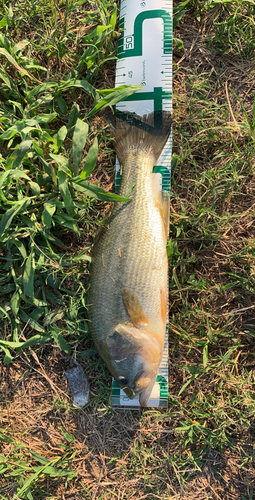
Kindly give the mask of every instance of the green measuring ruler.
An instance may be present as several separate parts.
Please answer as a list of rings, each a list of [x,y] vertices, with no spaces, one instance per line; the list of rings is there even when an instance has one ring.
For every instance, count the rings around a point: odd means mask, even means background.
[[[144,89],[129,97],[124,101],[117,104],[116,110],[134,112],[140,115],[148,114],[153,111],[162,110],[172,111],[172,0],[148,0],[140,2],[136,0],[121,0],[120,15],[120,26],[121,34],[118,44],[118,56],[115,85],[138,84],[144,85]],[[148,406],[167,407],[168,401],[168,325],[167,328],[164,349],[157,379],[152,392],[150,401]],[[158,177],[163,190],[170,192],[171,166],[171,134],[153,171]],[[112,390],[112,406],[116,408],[128,409],[137,409],[139,405],[139,395],[131,401],[117,383],[113,379]],[[116,191],[118,191],[120,180],[120,165],[116,160]]]

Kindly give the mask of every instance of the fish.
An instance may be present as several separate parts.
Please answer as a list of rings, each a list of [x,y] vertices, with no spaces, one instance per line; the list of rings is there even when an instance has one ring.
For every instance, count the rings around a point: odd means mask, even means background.
[[[171,128],[171,113],[166,111],[156,111],[142,117],[130,112],[117,112],[115,116],[115,148],[122,172],[120,186],[118,195],[130,201],[116,201],[109,216],[105,221],[100,232],[96,237],[92,254],[88,303],[91,336],[97,349],[115,380],[131,400],[138,394],[140,406],[147,406],[156,380],[163,351],[167,316],[168,286],[168,261],[166,248],[168,236],[169,220],[169,194],[154,184],[152,171],[168,139]]]

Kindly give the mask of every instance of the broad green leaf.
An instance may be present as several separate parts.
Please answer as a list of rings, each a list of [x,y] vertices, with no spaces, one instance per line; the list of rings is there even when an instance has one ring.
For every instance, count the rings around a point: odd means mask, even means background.
[[[110,24],[112,28],[112,30],[114,30],[116,25],[117,17],[117,6],[115,2],[114,4],[114,8],[111,16],[110,23]]]
[[[130,201],[130,198],[123,198],[116,194],[107,192],[102,188],[89,182],[82,180],[82,181],[78,183],[72,182],[72,185],[74,189],[83,193],[92,198],[94,198],[103,201],[113,201],[126,202]]]
[[[144,89],[144,85],[122,85],[114,89],[111,89],[111,92],[106,95],[96,104],[88,114],[86,117],[86,119],[92,116],[98,112],[98,111],[103,109],[108,106],[112,106],[116,104],[121,101],[123,101],[129,96],[140,90]],[[105,94],[105,91],[104,93],[101,94]]]
[[[14,349],[26,348],[30,346],[34,345],[38,343],[43,343],[50,339],[50,335],[41,335],[37,334],[32,337],[24,342],[18,342],[20,341],[15,342],[11,341],[6,341],[0,340],[0,347],[10,347]],[[29,318],[26,314],[25,317]]]
[[[50,336],[48,335],[41,335],[37,334],[35,335],[23,343],[21,347],[24,349],[39,343],[40,344],[42,344],[49,340]],[[31,322],[30,321],[30,325],[33,326]],[[38,326],[38,323],[37,324]]]
[[[16,54],[15,53],[25,50],[23,49],[30,44],[30,41],[26,39],[24,39],[14,45],[12,49],[12,54]]]
[[[65,207],[68,213],[72,213],[74,209],[74,205],[72,199],[68,186],[68,179],[66,173],[61,170],[59,170],[57,176],[58,176],[58,180],[59,188],[61,194],[65,205]]]
[[[42,223],[48,227],[49,229],[51,226],[52,220],[52,216],[55,212],[56,210],[56,206],[54,205],[48,204],[44,204],[44,209],[42,215]]]
[[[61,215],[54,215],[54,219],[57,223],[58,224],[72,230],[80,236],[80,230],[75,220],[71,218],[68,220],[63,214]]]
[[[40,196],[40,187],[36,182],[30,181],[30,187],[32,192],[34,196]]]
[[[183,43],[181,39],[177,38],[173,38],[173,42],[176,46],[178,50],[182,50],[183,48]]]
[[[24,197],[21,201],[17,202],[13,207],[6,211],[1,220],[0,225],[0,235],[4,235],[3,233],[7,230],[9,226],[10,226],[13,219],[21,210],[25,210],[25,209],[31,202],[32,201],[28,198]]]
[[[50,81],[52,82],[47,82],[40,84],[32,89],[31,91],[27,93],[27,96],[28,100],[37,95],[50,89],[54,88],[59,85],[55,82],[54,82]]]
[[[29,107],[30,107],[30,111],[31,111],[34,113],[36,109],[42,106],[45,106],[53,101],[54,96],[51,94],[46,94],[36,99],[38,100],[33,100]],[[57,113],[56,114],[57,116]]]
[[[27,258],[27,254],[26,249],[23,243],[17,238],[14,238],[11,240],[13,243],[18,249],[20,253],[24,260],[25,259]]]
[[[1,345],[13,348],[19,348],[23,346],[24,342],[22,342],[16,341],[18,342],[12,341],[6,341],[0,340],[0,345],[3,346]]]
[[[71,172],[69,166],[69,159],[64,156],[60,154],[55,154],[51,153],[50,156],[57,164],[59,168],[67,174],[70,174],[71,176]]]
[[[33,498],[30,488],[28,488],[28,490],[26,492],[27,500],[34,500],[34,496]]]
[[[179,12],[174,15],[173,22],[173,29],[175,29],[179,22],[187,11],[185,9],[181,9]]]
[[[26,178],[24,179],[30,180],[30,179],[27,174],[26,174],[21,170],[16,169],[14,170],[8,170],[4,172],[0,175],[0,189],[3,184],[6,178],[7,179],[8,177],[8,180],[14,178]]]
[[[8,364],[12,362],[13,358],[13,357],[10,352],[8,348],[4,346],[0,343],[0,348],[5,352],[4,361],[3,359],[4,364]]]
[[[32,451],[30,451],[31,456],[35,459],[34,460],[42,464],[48,464],[51,462],[45,457],[41,456],[36,453]]]
[[[85,146],[88,132],[88,124],[84,122],[78,118],[76,122],[76,123],[73,135],[72,148],[72,152],[74,168],[74,173],[77,177],[81,161],[83,150]]]
[[[23,159],[26,155],[32,144],[32,140],[26,140],[22,142],[19,145],[13,152],[10,156],[6,164],[6,169],[10,169],[10,168],[14,169],[18,168],[20,164],[21,164]]]
[[[17,54],[17,52],[19,52],[25,49],[30,43],[30,41],[25,39],[19,42],[15,43],[15,44],[12,49],[12,54]]]
[[[4,295],[8,294],[12,292],[16,289],[16,285],[13,283],[9,283],[4,286],[1,286],[0,289],[0,295]]]
[[[94,99],[98,98],[98,93],[96,89],[86,80],[71,79],[70,81],[64,82],[59,86],[59,90],[66,90],[66,89],[75,87],[82,88],[91,95]]]
[[[15,317],[18,315],[20,304],[20,299],[21,299],[19,290],[17,290],[12,296],[12,297],[10,301],[10,306],[13,313]]]
[[[48,123],[52,121],[57,117],[57,113],[53,112],[55,113],[51,113],[45,114],[46,113],[39,114],[36,118],[37,123]]]
[[[85,164],[80,174],[79,179],[80,180],[81,180],[89,176],[95,167],[97,159],[98,153],[98,141],[96,137],[93,144],[89,150],[86,159]]]
[[[15,136],[15,135],[19,132],[15,129],[10,128],[8,129],[0,135],[0,140],[8,140]]]
[[[79,115],[80,111],[79,105],[76,103],[75,102],[72,106],[69,116],[68,124],[67,127],[69,131],[74,125],[75,125]],[[1,140],[1,135],[0,138]]]
[[[63,115],[66,115],[68,110],[68,107],[65,101],[61,95],[57,95],[59,96],[56,96],[56,100],[61,112],[62,112]]]
[[[92,259],[91,256],[87,255],[78,255],[77,257],[73,257],[72,260],[72,261],[79,262],[81,260],[85,260],[89,262],[91,262]]]
[[[19,313],[19,315],[21,319],[24,323],[28,323],[31,327],[37,331],[44,333],[45,332],[44,328],[40,327],[42,326],[34,320],[22,310],[20,310]]]
[[[112,27],[109,25],[104,25],[106,26],[99,25],[91,32],[83,37],[83,42],[89,42],[95,39],[97,44],[101,41],[100,35],[101,35],[106,31],[110,31],[108,30]],[[108,34],[107,32],[105,36],[109,35]]]
[[[23,274],[23,278],[24,294],[32,298],[34,297],[34,272],[33,257],[33,253],[31,252],[27,258]]]
[[[35,151],[38,155],[43,157],[44,154],[43,151],[39,145],[34,141],[33,142],[33,147]]]
[[[62,126],[58,132],[53,137],[54,144],[53,147],[53,152],[56,153],[57,153],[66,137],[67,133],[67,128],[64,126]]]
[[[8,14],[6,13],[2,18],[0,21],[0,29],[1,29],[6,26],[8,25]]]

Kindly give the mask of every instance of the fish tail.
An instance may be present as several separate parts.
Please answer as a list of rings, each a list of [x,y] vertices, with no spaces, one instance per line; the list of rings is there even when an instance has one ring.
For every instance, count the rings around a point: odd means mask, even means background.
[[[115,116],[111,120],[115,127],[116,154],[117,154],[120,164],[124,164],[127,157],[131,154],[136,155],[140,152],[153,157],[155,164],[159,157],[169,136],[172,122],[172,116],[170,112],[166,111],[154,111],[147,115],[141,116],[131,112],[125,111],[117,111]]]

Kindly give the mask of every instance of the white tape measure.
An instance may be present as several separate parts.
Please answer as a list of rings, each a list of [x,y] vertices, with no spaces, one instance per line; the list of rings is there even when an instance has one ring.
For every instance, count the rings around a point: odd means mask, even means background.
[[[136,0],[122,0],[120,11],[120,23],[121,35],[118,45],[118,56],[115,86],[126,84],[141,84],[145,86],[143,90],[132,95],[123,102],[117,103],[116,110],[127,110],[142,115],[155,110],[162,110],[172,111],[172,0],[149,0],[140,2]],[[161,173],[163,182],[162,188],[169,191],[170,185],[171,141],[170,137],[154,170]],[[120,168],[117,161],[116,166],[117,171],[116,182],[118,188],[120,180]]]
[[[116,109],[122,111],[127,110],[142,115],[147,114],[153,111],[162,110],[172,111],[172,0],[148,0],[140,2],[136,0],[121,0],[120,15],[120,22],[119,26],[121,33],[118,44],[118,56],[115,86],[131,84],[144,84],[144,89],[130,96],[124,101],[117,104]],[[148,406],[161,406],[166,407],[168,403],[168,326],[163,355],[156,383],[155,383]],[[161,173],[162,189],[170,192],[171,164],[171,135],[154,169],[154,173]],[[112,392],[112,406],[120,408],[139,408],[139,395],[131,401],[113,379]],[[118,190],[120,179],[120,165],[116,159],[116,190]]]

